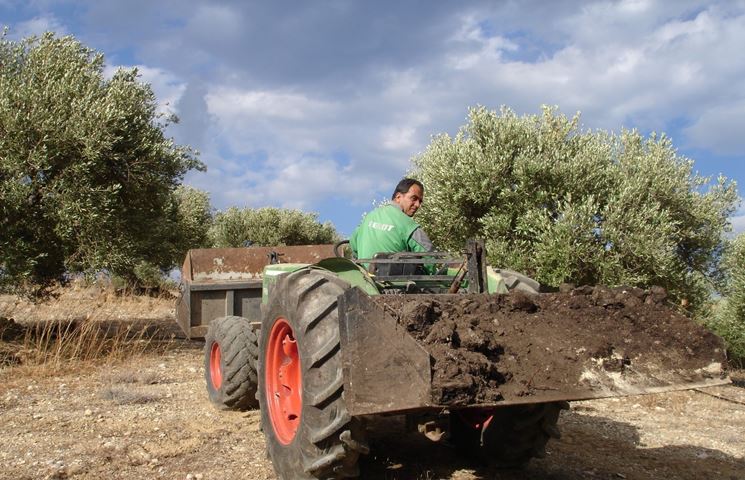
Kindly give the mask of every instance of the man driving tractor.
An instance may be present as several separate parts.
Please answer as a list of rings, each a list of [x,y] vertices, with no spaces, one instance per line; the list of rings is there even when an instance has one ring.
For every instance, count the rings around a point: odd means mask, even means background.
[[[397,185],[391,197],[391,202],[377,208],[365,216],[350,238],[350,245],[357,259],[368,259],[379,253],[416,252],[430,252],[433,248],[432,243],[427,235],[412,218],[423,203],[424,187],[420,181],[409,178],[404,178]]]

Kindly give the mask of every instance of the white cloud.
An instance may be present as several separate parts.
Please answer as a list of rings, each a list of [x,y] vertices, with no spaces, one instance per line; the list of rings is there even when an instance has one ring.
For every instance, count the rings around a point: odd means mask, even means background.
[[[31,36],[39,36],[44,33],[50,31],[55,32],[58,36],[63,36],[69,33],[66,27],[53,15],[37,16],[29,20],[23,21],[18,23],[11,29],[10,34],[12,38],[25,38]]]
[[[340,206],[350,203],[369,201],[371,188],[371,179],[359,177],[349,168],[342,167],[335,161],[331,159],[314,157],[305,157],[290,163],[276,172],[276,176],[257,189],[257,195],[262,200],[258,203],[279,203],[282,207],[307,209],[314,203],[325,200],[333,196],[340,202]]]
[[[384,148],[393,151],[410,150],[416,146],[415,138],[416,128],[412,126],[399,126],[394,126],[384,127],[381,132],[381,143]]]
[[[235,88],[218,87],[210,91],[206,98],[210,113],[229,121],[243,120],[253,117],[271,117],[282,120],[292,120],[296,121],[317,119],[319,115],[324,115],[333,108],[331,104],[309,98],[302,94],[271,91],[248,91]]]
[[[500,61],[503,51],[517,51],[518,45],[503,36],[493,36],[486,32],[475,15],[466,15],[462,20],[461,28],[451,39],[452,45],[456,47],[453,52],[448,55],[447,64],[456,70],[467,70],[485,61]]]
[[[637,13],[643,13],[647,11],[650,7],[650,1],[646,0],[623,0],[619,3],[618,7],[620,11],[623,11],[636,14]]]
[[[308,155],[298,158],[277,158],[272,156],[264,163],[250,166],[221,161],[214,158],[204,159],[211,165],[206,174],[192,175],[187,181],[193,186],[211,191],[214,204],[221,208],[230,205],[255,208],[265,206],[314,210],[319,203],[331,201],[339,203],[340,209],[369,204],[375,193],[375,178],[360,176],[348,165],[344,165],[332,158]],[[220,185],[220,189],[215,189],[213,185]]]

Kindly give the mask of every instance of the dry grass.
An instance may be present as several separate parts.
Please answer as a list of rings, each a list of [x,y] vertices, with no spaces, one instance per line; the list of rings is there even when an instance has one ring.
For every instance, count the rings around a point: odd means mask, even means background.
[[[118,322],[111,323],[90,319],[78,322],[66,322],[54,321],[26,326],[26,331],[22,339],[0,342],[0,355],[4,363],[14,369],[23,368],[26,374],[56,374],[91,365],[111,364],[148,354],[160,354],[170,347],[173,338],[163,338],[157,329],[147,326],[122,325]]]
[[[39,321],[44,322],[52,320],[82,320],[89,319],[130,321],[135,320],[160,319],[172,317],[176,299],[169,292],[159,296],[143,295],[136,295],[126,291],[119,290],[106,283],[90,285],[82,281],[76,281],[66,286],[53,289],[51,297],[35,302],[27,298],[10,295],[0,295],[0,316],[12,318],[21,323]]]
[[[25,369],[27,375],[54,374],[91,365],[109,364],[144,355],[161,353],[172,345],[175,332],[175,321],[172,316],[174,301],[171,297],[155,298],[150,296],[122,295],[110,288],[74,284],[68,287],[56,290],[56,295],[42,302],[34,303],[25,299],[6,295],[0,297],[0,371],[11,369]]]

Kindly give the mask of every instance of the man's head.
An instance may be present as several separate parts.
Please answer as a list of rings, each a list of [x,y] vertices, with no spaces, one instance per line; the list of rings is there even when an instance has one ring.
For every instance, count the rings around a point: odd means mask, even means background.
[[[405,214],[412,218],[423,202],[424,188],[422,183],[417,180],[409,178],[403,178],[398,184],[392,195],[392,200],[394,204],[398,205]]]

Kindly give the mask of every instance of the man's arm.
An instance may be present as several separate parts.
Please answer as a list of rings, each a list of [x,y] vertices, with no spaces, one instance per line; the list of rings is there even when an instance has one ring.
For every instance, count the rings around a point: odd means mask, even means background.
[[[425,232],[421,228],[417,228],[409,238],[407,244],[410,251],[419,253],[424,252],[429,252],[433,250],[433,244]],[[426,264],[422,266],[426,272],[431,275],[436,272],[436,265]]]
[[[417,228],[408,239],[407,244],[409,248],[409,251],[416,252],[429,252],[433,250],[433,245],[431,241],[425,232],[421,228]]]

